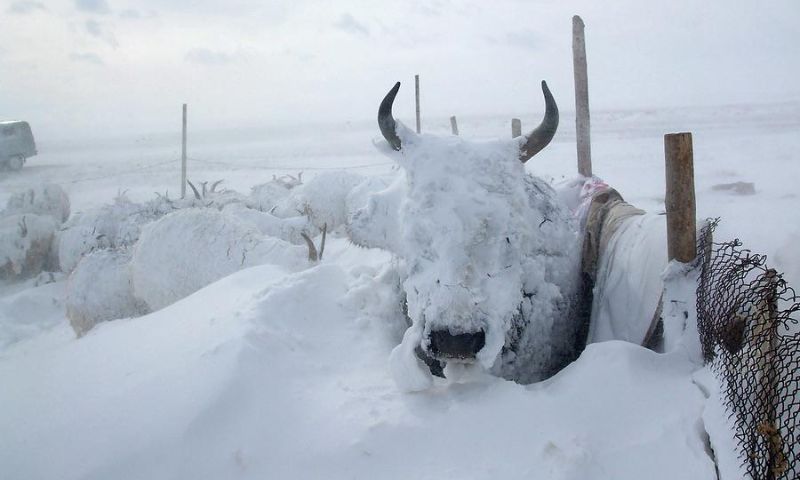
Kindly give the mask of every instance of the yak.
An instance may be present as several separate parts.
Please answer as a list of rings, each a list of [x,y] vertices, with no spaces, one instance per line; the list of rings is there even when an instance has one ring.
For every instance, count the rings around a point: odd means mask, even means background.
[[[566,200],[544,180],[525,172],[524,164],[549,144],[558,128],[559,112],[554,98],[544,80],[541,84],[545,102],[545,115],[540,125],[527,134],[509,140],[471,141],[459,137],[417,134],[392,117],[392,106],[401,84],[397,82],[378,107],[378,126],[387,143],[381,148],[401,166],[396,180],[385,189],[371,195],[365,205],[350,216],[348,227],[350,239],[358,245],[388,249],[394,254],[400,275],[399,287],[408,324],[403,340],[392,354],[393,371],[403,370],[410,361],[431,380],[430,374],[442,376],[450,365],[477,364],[496,375],[525,384],[548,378],[576,358],[585,346],[591,306],[591,282],[581,267],[582,235],[577,220]]]

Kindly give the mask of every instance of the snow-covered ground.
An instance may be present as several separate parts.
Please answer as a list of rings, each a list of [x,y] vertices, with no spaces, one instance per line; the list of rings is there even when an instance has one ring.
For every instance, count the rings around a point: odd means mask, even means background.
[[[716,478],[703,419],[706,393],[692,380],[697,367],[682,349],[663,355],[617,341],[592,344],[574,364],[547,381],[525,387],[470,370],[416,394],[399,392],[389,372],[389,355],[405,328],[390,293],[392,280],[383,273],[391,258],[385,251],[360,249],[340,238],[331,240],[322,263],[300,272],[275,266],[255,266],[228,276],[163,309],[139,318],[103,323],[78,340],[65,317],[65,280],[59,276],[0,286],[0,465],[9,478],[563,478]],[[800,173],[800,103],[714,108],[594,113],[593,118],[593,169],[632,203],[651,212],[663,211],[663,133],[693,131],[699,217],[722,216],[717,239],[740,237],[751,249],[770,255],[771,263],[800,285],[800,216],[796,186]],[[371,144],[380,136],[374,124],[355,124],[190,134],[190,181],[226,180],[223,185],[242,192],[275,176],[303,171],[305,181],[328,169],[345,168],[366,175],[387,175],[395,166]],[[88,142],[40,142],[40,152],[18,173],[0,175],[0,206],[15,193],[43,183],[60,183],[69,195],[73,213],[99,207],[124,190],[133,201],[145,201],[167,191],[174,197],[179,183],[179,139],[175,135]],[[573,120],[566,114],[553,144],[525,166],[529,171],[555,181],[575,175]],[[507,117],[458,119],[462,136],[485,138],[509,135]],[[743,196],[715,185],[752,181],[756,193]],[[445,120],[424,122],[427,131],[448,134],[450,125]],[[538,113],[531,113],[522,123],[538,123]]]

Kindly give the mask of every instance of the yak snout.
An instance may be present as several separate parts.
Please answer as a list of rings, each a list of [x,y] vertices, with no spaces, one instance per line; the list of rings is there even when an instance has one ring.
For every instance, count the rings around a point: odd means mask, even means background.
[[[477,354],[485,345],[485,333],[483,330],[471,333],[453,334],[448,330],[436,330],[430,332],[430,351],[433,356],[444,359],[473,359]]]

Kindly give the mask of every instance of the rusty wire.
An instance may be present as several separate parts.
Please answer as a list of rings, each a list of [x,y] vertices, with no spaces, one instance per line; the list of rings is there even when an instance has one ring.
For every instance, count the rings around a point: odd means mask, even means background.
[[[698,244],[698,267],[700,271],[697,290],[697,318],[704,359],[720,382],[722,399],[729,416],[742,465],[753,479],[778,479],[795,480],[800,478],[800,359],[799,297],[778,272],[766,266],[766,257],[742,248],[741,242],[714,243],[712,236],[718,222],[717,218],[702,229]]]

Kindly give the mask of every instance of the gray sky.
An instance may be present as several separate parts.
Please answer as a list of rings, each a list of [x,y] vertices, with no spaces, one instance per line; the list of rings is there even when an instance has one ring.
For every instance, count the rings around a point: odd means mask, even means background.
[[[174,131],[179,125],[180,103],[189,102],[192,123],[199,128],[252,126],[317,121],[356,121],[374,118],[380,99],[396,80],[404,82],[396,112],[400,118],[413,119],[413,74],[421,74],[424,114],[435,116],[542,111],[538,81],[546,78],[563,110],[572,110],[571,15],[580,14],[587,24],[591,108],[604,109],[794,101],[800,100],[800,52],[797,41],[800,30],[800,0],[727,0],[611,1],[503,0],[433,1],[199,0],[0,0],[0,117],[30,120],[39,136],[61,137],[74,134],[83,137]]]

